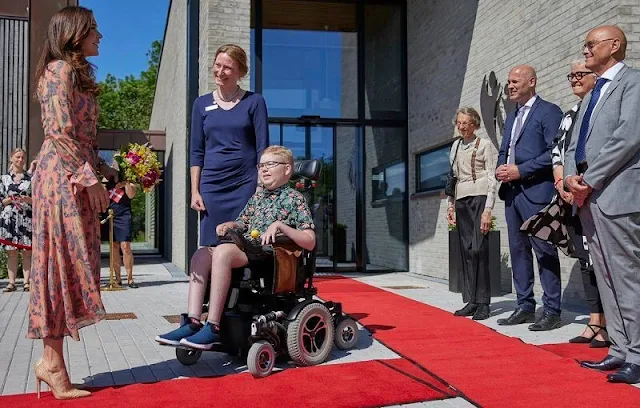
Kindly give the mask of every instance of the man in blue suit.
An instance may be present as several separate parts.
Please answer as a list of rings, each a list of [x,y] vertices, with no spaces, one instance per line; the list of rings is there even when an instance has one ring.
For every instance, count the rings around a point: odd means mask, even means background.
[[[509,73],[507,82],[510,100],[518,105],[517,110],[508,115],[503,131],[503,136],[497,164],[496,177],[502,183],[499,190],[499,196],[505,203],[514,286],[517,294],[517,309],[507,318],[498,320],[499,325],[511,325],[530,323],[529,330],[536,331],[551,330],[560,326],[560,310],[561,295],[560,266],[556,248],[550,244],[539,239],[530,237],[520,230],[522,223],[550,203],[554,195],[554,190],[551,157],[552,142],[558,130],[562,117],[562,112],[559,107],[541,99],[535,92],[537,78],[535,70],[531,66],[521,65],[513,68]],[[539,319],[535,322],[534,278],[532,248],[535,253],[539,267],[540,280],[544,292],[542,298],[545,310]]]

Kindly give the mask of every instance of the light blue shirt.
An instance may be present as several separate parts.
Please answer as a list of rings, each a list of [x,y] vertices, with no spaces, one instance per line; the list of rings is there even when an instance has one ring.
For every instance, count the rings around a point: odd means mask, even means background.
[[[537,99],[537,95],[534,95],[521,107],[518,109],[524,109],[522,121],[522,125],[523,127],[525,122],[526,124],[526,120],[532,106]],[[517,116],[515,120],[511,130],[511,137],[508,151],[507,152],[507,159],[506,163],[509,163],[509,158],[511,151],[512,147],[517,141],[518,134],[517,136],[515,133],[517,122]]]

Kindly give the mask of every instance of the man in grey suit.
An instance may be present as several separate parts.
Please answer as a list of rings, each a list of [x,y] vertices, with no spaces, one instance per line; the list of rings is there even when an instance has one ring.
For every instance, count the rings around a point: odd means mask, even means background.
[[[590,249],[607,323],[607,328],[612,344],[607,357],[600,362],[582,361],[581,366],[601,370],[618,370],[606,376],[610,382],[640,383],[640,85],[640,71],[629,68],[624,63],[627,41],[623,32],[617,26],[602,26],[589,31],[583,49],[586,66],[599,76],[593,91],[585,97],[574,130],[574,136],[566,153],[565,185],[573,193]]]

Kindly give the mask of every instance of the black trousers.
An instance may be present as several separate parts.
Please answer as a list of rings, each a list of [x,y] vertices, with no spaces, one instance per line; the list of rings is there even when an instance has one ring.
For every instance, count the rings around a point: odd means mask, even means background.
[[[481,223],[481,216],[485,208],[486,195],[465,197],[455,201],[456,222],[460,243],[460,248],[462,259],[462,288],[463,302],[469,303],[490,304],[490,278],[488,266],[488,236],[482,233],[480,229]]]
[[[575,247],[575,252],[574,257],[578,258],[580,264],[585,297],[590,309],[590,313],[603,313],[603,307],[601,301],[594,269],[593,265],[590,260],[589,253],[584,242],[581,221],[577,215],[568,216],[567,225],[568,234]],[[571,215],[571,209],[569,208],[567,213]]]

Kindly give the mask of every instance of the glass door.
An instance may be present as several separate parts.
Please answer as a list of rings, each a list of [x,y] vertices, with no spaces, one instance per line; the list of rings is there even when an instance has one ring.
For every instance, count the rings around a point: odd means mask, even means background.
[[[319,160],[324,164],[320,179],[311,184],[311,188],[304,191],[309,206],[312,212],[315,226],[317,247],[317,267],[321,270],[356,270],[355,257],[355,238],[356,226],[347,220],[355,220],[355,191],[350,195],[345,192],[353,190],[348,187],[351,165],[349,151],[353,150],[355,145],[355,137],[339,148],[348,154],[336,155],[336,147],[337,134],[346,131],[332,124],[314,124],[310,123],[294,124],[271,124],[272,143],[283,145],[291,150],[295,160]],[[347,127],[350,131],[349,135],[354,135],[354,127]],[[336,196],[336,189],[346,191]],[[345,177],[340,176],[338,171],[344,172]],[[340,164],[335,160],[340,158]]]

